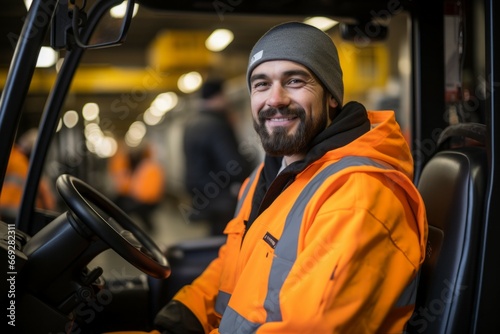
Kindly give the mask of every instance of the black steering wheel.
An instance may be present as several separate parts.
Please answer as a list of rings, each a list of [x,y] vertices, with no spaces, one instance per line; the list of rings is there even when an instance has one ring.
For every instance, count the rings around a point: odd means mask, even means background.
[[[56,180],[56,188],[69,208],[91,231],[105,242],[116,252],[126,260],[143,272],[155,278],[167,278],[170,274],[171,270],[167,260],[157,245],[141,228],[136,225],[128,215],[115,204],[89,185],[81,180],[68,174],[63,174]]]

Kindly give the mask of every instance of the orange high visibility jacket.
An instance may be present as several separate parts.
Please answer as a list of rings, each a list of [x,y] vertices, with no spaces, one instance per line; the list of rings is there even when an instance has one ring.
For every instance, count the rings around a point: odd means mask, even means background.
[[[163,198],[165,189],[166,175],[160,162],[150,155],[148,148],[142,160],[134,170],[132,170],[128,153],[123,147],[120,147],[115,155],[109,161],[108,167],[115,186],[117,195],[125,196],[129,196],[142,203],[153,204],[157,203]]]
[[[189,308],[202,325],[205,333],[217,334],[256,333],[260,334],[321,333],[401,333],[413,310],[418,271],[424,259],[427,234],[427,223],[423,202],[412,182],[413,162],[408,146],[395,120],[393,112],[367,112],[372,129],[346,145],[328,152],[296,175],[295,179],[253,222],[250,229],[246,229],[246,222],[249,218],[253,197],[262,166],[243,185],[240,202],[235,216],[226,227],[227,241],[220,249],[219,255],[193,283],[181,289],[174,298]]]
[[[27,156],[23,153],[19,147],[15,145],[11,151],[7,167],[5,177],[0,196],[0,211],[12,217],[16,215],[21,202],[24,189],[27,178],[29,166],[29,161]],[[54,210],[56,205],[56,200],[48,181],[42,177],[40,181],[35,205],[38,208],[49,210]]]
[[[413,162],[408,146],[395,120],[393,111],[367,112],[373,129],[345,146],[328,152],[297,175],[295,179],[254,222],[251,229],[245,231],[245,221],[249,218],[252,197],[259,173],[255,173],[243,187],[239,209],[235,217],[226,227],[227,242],[220,250],[218,258],[192,284],[181,289],[174,298],[188,307],[200,321],[206,333],[357,333],[401,333],[413,310],[417,274],[424,258],[427,233],[427,224],[423,202],[412,182]]]
[[[153,204],[157,203],[163,198],[164,192],[165,175],[162,167],[158,161],[149,158],[141,162],[134,172],[130,182],[130,195],[134,198],[143,203]]]
[[[8,212],[15,217],[18,208],[21,203],[24,186],[25,185],[29,167],[29,160],[15,145],[11,151],[7,167],[3,186],[2,186],[0,198],[0,207],[3,212]]]
[[[123,146],[120,145],[115,155],[110,158],[108,163],[108,167],[117,195],[128,195],[130,191],[130,182],[131,176],[130,163],[128,153]]]

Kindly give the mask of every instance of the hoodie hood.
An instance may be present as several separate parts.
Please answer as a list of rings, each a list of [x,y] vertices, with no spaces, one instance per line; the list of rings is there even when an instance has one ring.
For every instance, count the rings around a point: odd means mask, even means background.
[[[411,180],[413,179],[414,163],[410,149],[406,139],[403,135],[399,125],[396,121],[394,111],[368,111],[367,113],[370,124],[370,130],[355,140],[344,146],[332,151],[327,152],[324,158],[340,158],[346,156],[364,156],[375,160],[382,161],[392,166],[394,169],[403,173]]]
[[[344,106],[331,125],[318,135],[313,141],[305,159],[290,165],[290,169],[295,171],[302,170],[313,162],[320,159],[339,159],[346,156],[363,156],[389,164],[395,169],[405,174],[408,178],[413,179],[413,159],[407,141],[403,135],[399,125],[396,121],[394,112],[389,110],[381,111],[367,111],[359,102],[350,102]]]

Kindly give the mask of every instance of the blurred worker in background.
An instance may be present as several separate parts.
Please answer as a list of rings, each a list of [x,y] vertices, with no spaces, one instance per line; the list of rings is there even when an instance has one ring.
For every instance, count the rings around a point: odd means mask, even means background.
[[[0,215],[2,219],[11,220],[15,219],[18,210],[21,203],[24,189],[28,174],[29,166],[29,159],[37,137],[37,129],[30,129],[21,135],[12,148],[8,163],[4,181],[0,196]],[[51,210],[55,210],[56,202],[54,193],[47,179],[42,176],[39,185],[35,206],[40,209]]]
[[[17,215],[17,211],[21,202],[24,187],[28,173],[29,163],[28,156],[27,158],[16,144],[11,151],[3,184],[0,196],[0,214],[3,219],[14,219]]]
[[[166,176],[162,166],[153,153],[151,145],[147,142],[143,142],[137,147],[129,148],[124,145],[120,145],[118,151],[109,161],[109,168],[116,194],[115,203],[126,212],[141,219],[148,231],[152,231],[154,227],[152,216],[162,200],[164,195]]]
[[[229,104],[223,89],[223,81],[212,79],[205,82],[201,89],[201,110],[187,122],[184,137],[184,150],[186,162],[185,185],[192,199],[191,208],[187,218],[192,222],[204,221],[210,223],[211,235],[221,235],[226,224],[233,216],[237,201],[237,195],[241,184],[249,174],[252,168],[251,164],[240,152],[238,148],[238,142],[229,118]]]

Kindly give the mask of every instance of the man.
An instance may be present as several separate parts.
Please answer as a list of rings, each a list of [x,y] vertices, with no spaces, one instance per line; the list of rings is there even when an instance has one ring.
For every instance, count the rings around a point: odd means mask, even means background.
[[[165,193],[166,173],[154,153],[153,147],[148,140],[144,139],[137,147],[132,148],[128,147],[124,144],[119,145],[117,152],[109,161],[108,166],[115,190],[115,201],[117,205],[131,215],[136,216],[148,232],[154,232],[155,228],[154,214],[160,205]]]
[[[37,137],[38,132],[37,129],[30,129],[22,134],[12,148],[9,159],[2,188],[0,192],[0,218],[6,221],[10,221],[14,222],[18,214],[18,211],[21,204],[24,189],[28,175],[29,165],[29,159]],[[39,186],[35,204],[37,208],[45,210],[55,210],[56,204],[56,200],[53,192],[46,177],[42,175]]]
[[[252,164],[239,152],[238,142],[229,119],[228,102],[223,90],[223,81],[216,79],[210,79],[204,83],[201,89],[201,99],[202,109],[187,122],[184,134],[184,153],[186,161],[185,184],[192,199],[191,209],[186,212],[187,219],[194,222],[208,222],[211,235],[221,235],[228,221],[232,218],[237,202],[238,189],[251,172]]]
[[[237,214],[226,226],[227,242],[220,250],[219,255],[199,278],[179,291],[172,301],[161,310],[155,319],[160,332],[168,333],[401,333],[413,311],[417,274],[424,258],[427,230],[424,205],[412,182],[413,164],[410,152],[392,112],[368,112],[356,101],[343,105],[342,73],[335,46],[326,34],[311,26],[292,22],[274,27],[259,40],[251,52],[247,74],[254,124],[267,154],[264,162],[243,186]]]

